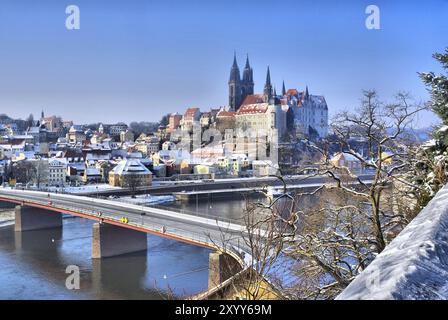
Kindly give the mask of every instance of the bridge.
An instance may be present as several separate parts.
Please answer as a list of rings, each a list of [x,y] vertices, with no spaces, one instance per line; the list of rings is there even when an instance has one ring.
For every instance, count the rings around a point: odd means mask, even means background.
[[[104,258],[147,249],[147,233],[180,241],[214,250],[209,259],[209,287],[214,287],[230,277],[237,272],[251,266],[250,249],[244,240],[245,226],[234,220],[208,217],[176,212],[170,210],[122,203],[110,200],[98,199],[81,196],[0,188],[0,201],[15,204],[15,232],[24,232],[31,230],[62,227],[62,213],[95,221],[92,232],[92,259]]]

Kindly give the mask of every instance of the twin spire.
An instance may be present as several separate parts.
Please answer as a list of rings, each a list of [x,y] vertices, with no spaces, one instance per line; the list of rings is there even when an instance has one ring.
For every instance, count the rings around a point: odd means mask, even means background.
[[[253,70],[250,65],[248,56],[247,54],[245,66],[243,70],[242,77],[240,75],[240,71],[238,65],[235,51],[234,56],[233,64],[230,72],[229,87],[229,104],[232,110],[237,110],[241,105],[247,96],[254,94]]]
[[[248,95],[253,95],[254,93],[253,68],[251,68],[248,55],[246,55],[246,60],[242,75],[241,77],[237,61],[236,52],[235,50],[234,55],[233,64],[230,72],[229,87],[229,104],[232,110],[238,110],[245,99]],[[263,92],[269,101],[272,97],[276,97],[277,93],[271,82],[270,68],[268,65],[267,70],[266,79]],[[282,85],[282,96],[286,95],[286,90],[285,83],[283,80]],[[305,98],[309,98],[308,88],[306,86]]]

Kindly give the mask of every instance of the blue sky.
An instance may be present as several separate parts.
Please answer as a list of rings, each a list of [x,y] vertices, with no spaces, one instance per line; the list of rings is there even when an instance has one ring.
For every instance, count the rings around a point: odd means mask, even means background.
[[[155,121],[168,112],[183,112],[187,106],[199,106],[202,110],[228,104],[227,80],[235,49],[241,69],[247,52],[254,70],[255,91],[262,91],[267,65],[270,65],[272,80],[279,90],[284,78],[287,87],[302,90],[307,84],[311,93],[325,95],[331,114],[344,109],[353,109],[359,102],[362,89],[376,89],[384,100],[390,100],[397,91],[408,91],[418,100],[427,100],[428,94],[417,75],[418,71],[434,70],[440,72],[440,66],[431,58],[432,52],[441,51],[448,45],[448,0],[410,1],[384,1],[232,0],[129,0],[125,1],[103,0],[43,0],[39,1],[0,0],[0,113],[25,118],[30,112],[37,116],[43,107],[47,114],[56,114],[76,122]],[[71,4],[79,5],[81,13],[81,30],[69,31],[65,28],[65,7]],[[381,30],[367,30],[365,26],[365,7],[374,3],[381,9]],[[419,126],[425,126],[437,120],[434,116],[427,114],[420,117]]]

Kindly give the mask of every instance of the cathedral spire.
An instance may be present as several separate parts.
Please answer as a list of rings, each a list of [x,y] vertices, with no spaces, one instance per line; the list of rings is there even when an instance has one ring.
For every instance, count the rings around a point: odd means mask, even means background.
[[[229,103],[231,110],[237,110],[239,107],[242,101],[242,93],[241,84],[240,71],[237,63],[236,56],[236,52],[234,52],[234,55],[233,64],[230,71],[230,75],[228,84],[229,86]]]
[[[285,96],[286,94],[285,83],[283,79],[282,88],[282,95]]]
[[[309,97],[309,95],[308,86],[306,86],[305,97],[307,100]]]
[[[245,98],[249,95],[253,95],[254,93],[253,71],[251,67],[249,61],[249,57],[247,53],[246,59],[246,63],[243,71],[241,87],[241,102],[243,102]]]
[[[266,80],[264,88],[264,93],[268,98],[269,99],[272,95],[272,86],[271,84],[270,69],[268,65],[267,71]]]
[[[235,67],[238,68],[236,56],[236,51],[234,51],[234,55],[233,66],[231,67]]]
[[[269,65],[267,68],[266,84],[267,85],[271,86],[269,85],[271,85],[270,70]]]
[[[230,73],[230,76],[229,83],[232,82],[238,83],[240,80],[240,73],[236,58],[236,52],[234,52],[234,58]]]

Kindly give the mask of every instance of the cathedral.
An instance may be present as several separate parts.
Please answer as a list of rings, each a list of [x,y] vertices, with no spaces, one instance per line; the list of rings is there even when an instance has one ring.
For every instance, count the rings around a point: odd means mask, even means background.
[[[242,79],[241,79],[240,75],[240,71],[236,59],[236,55],[235,53],[233,64],[230,72],[229,87],[229,106],[232,111],[236,111],[241,105],[246,97],[253,94],[254,90],[253,71],[249,63],[249,59],[247,55],[247,57]]]
[[[283,82],[281,95],[277,95],[277,93],[271,82],[270,70],[268,66],[263,92],[262,94],[254,94],[253,70],[250,65],[248,56],[247,55],[245,67],[241,78],[240,72],[235,54],[228,84],[229,88],[229,111],[236,112],[237,115],[249,113],[247,108],[260,106],[263,104],[271,105],[280,107],[285,113],[289,112],[293,114],[293,121],[295,129],[298,129],[307,135],[317,134],[320,137],[325,137],[328,133],[328,108],[324,96],[313,95],[309,93],[308,87],[303,91],[299,91],[295,89],[286,90],[284,82]]]

